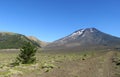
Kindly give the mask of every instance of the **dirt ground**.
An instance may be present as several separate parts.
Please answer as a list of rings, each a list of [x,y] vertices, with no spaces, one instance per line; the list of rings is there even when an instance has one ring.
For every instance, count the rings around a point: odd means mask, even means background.
[[[71,61],[67,61],[60,63],[59,62],[59,67],[52,70],[50,72],[44,73],[40,75],[36,76],[37,77],[116,77],[114,71],[115,73],[113,66],[112,59],[115,55],[115,52],[111,51],[109,52],[106,53],[106,54],[99,56],[89,59],[80,61],[81,60]]]

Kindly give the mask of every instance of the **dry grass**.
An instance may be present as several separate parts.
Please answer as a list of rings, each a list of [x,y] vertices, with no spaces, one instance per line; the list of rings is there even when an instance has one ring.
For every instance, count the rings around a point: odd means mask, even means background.
[[[18,54],[18,50],[0,50],[0,77],[100,77],[98,76],[107,77],[112,77],[112,75],[107,76],[105,73],[109,73],[114,71],[107,71],[112,69],[112,68],[108,69],[110,66],[111,67],[112,67],[111,58],[113,57],[114,53],[104,52],[96,52],[90,51],[86,52],[72,53],[45,53],[38,51],[36,55],[37,61],[37,63],[35,64],[28,64],[24,65],[22,64],[18,66],[12,67],[11,68],[10,63],[14,61],[15,58]],[[107,67],[107,64],[109,64],[109,66]],[[104,67],[105,65],[106,67]]]

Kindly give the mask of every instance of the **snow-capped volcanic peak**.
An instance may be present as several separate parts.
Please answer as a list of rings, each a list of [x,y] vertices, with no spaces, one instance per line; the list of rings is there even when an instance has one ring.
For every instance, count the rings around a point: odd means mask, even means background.
[[[91,34],[92,32],[92,34],[96,32],[97,31],[99,31],[97,29],[93,28],[88,28],[84,29],[80,29],[65,37],[61,39],[60,38],[61,42],[64,42],[69,39],[70,40],[72,40],[85,37],[85,36],[89,36],[89,34]]]
[[[81,29],[76,31],[69,36],[70,37],[74,38],[78,36],[81,36],[81,34],[83,38],[85,36],[85,32],[87,32],[92,33],[96,31],[96,29],[94,28],[87,28],[85,29]]]
[[[94,32],[93,28],[90,28],[90,32]]]
[[[82,35],[84,31],[84,29],[80,29],[82,30],[79,30],[75,32],[72,34],[71,35],[71,36]]]

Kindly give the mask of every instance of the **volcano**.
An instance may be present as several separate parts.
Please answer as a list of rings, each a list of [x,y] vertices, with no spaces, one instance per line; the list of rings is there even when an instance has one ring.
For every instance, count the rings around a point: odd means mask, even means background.
[[[53,42],[47,45],[44,49],[47,50],[70,50],[68,51],[73,50],[73,51],[76,50],[81,50],[85,49],[83,50],[90,49],[105,49],[105,48],[107,49],[111,49],[120,47],[120,38],[118,37],[113,36],[109,34],[107,34],[103,32],[102,32],[99,30],[95,28],[88,28],[84,29],[80,29],[67,36]]]

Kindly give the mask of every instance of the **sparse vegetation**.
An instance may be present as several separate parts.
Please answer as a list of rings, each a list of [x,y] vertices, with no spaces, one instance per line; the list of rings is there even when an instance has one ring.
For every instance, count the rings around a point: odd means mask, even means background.
[[[44,63],[42,66],[42,69],[45,69],[45,72],[48,72],[55,67],[57,67],[55,65],[51,64]]]
[[[37,63],[33,64],[21,64],[18,66],[11,67],[11,65],[8,65],[12,62],[13,62],[14,59],[20,55],[17,56],[18,53],[19,55],[18,51],[19,50],[17,50],[13,52],[13,50],[9,50],[9,52],[7,49],[7,53],[5,50],[1,52],[0,55],[0,77],[6,77],[4,76],[8,77],[6,76],[11,77],[15,77],[15,75],[19,77],[26,77],[26,74],[29,77],[28,75],[32,73],[31,72],[35,75],[34,76],[39,74],[43,74],[44,73],[49,72],[53,69],[55,68],[62,69],[63,67],[58,64],[61,63],[62,63],[66,61],[74,61],[81,60],[82,62],[82,58],[86,57],[84,58],[86,59],[91,57],[91,53],[86,53],[88,52],[80,53],[58,53],[60,54],[54,53],[48,53],[40,52],[38,51],[36,55],[36,59]],[[88,56],[84,56],[84,53],[87,55]]]
[[[56,76],[58,75],[64,77],[93,77],[94,73],[103,73],[103,69],[104,69],[108,66],[107,62],[107,60],[110,60],[105,58],[107,58],[106,54],[108,53],[106,52],[95,52],[91,51],[87,52],[71,53],[48,53],[42,52],[40,51],[36,52],[36,59],[37,63],[33,64],[21,64],[18,66],[11,67],[9,64],[17,57],[18,52],[3,52],[3,50],[0,54],[0,77],[41,77],[52,77],[53,75]],[[116,75],[118,75],[120,73],[119,71],[119,67],[117,66],[118,73],[117,71]],[[90,71],[90,76],[88,76],[88,74]],[[86,60],[81,60],[84,58]],[[104,64],[107,65],[107,66],[104,66]],[[81,76],[83,74],[85,75]],[[97,71],[100,70],[99,72]],[[103,77],[105,76],[100,76]],[[104,58],[104,62],[103,60]],[[83,73],[87,73],[85,74]],[[96,75],[95,77],[97,77]],[[105,62],[107,63],[104,63]],[[111,64],[110,65],[111,67]],[[71,74],[68,74],[69,73]]]
[[[113,58],[112,61],[115,65],[114,66],[115,70],[116,68],[115,73],[116,77],[120,77],[120,53],[119,50]]]
[[[115,57],[114,59],[113,57],[113,61],[116,65],[120,65],[120,57]]]

